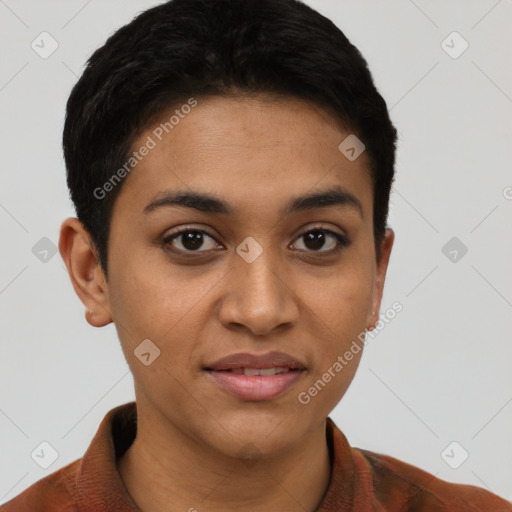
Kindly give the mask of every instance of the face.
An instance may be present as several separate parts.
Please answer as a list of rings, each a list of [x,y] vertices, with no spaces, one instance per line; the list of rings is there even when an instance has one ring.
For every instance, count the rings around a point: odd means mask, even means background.
[[[352,358],[339,368],[340,360],[362,333],[377,321],[388,259],[394,235],[388,230],[379,263],[375,258],[372,217],[373,189],[366,153],[351,162],[337,148],[349,134],[324,111],[293,98],[276,102],[264,97],[239,98],[204,98],[166,134],[157,124],[141,135],[133,149],[146,145],[150,137],[155,144],[127,176],[114,206],[108,250],[109,279],[107,284],[95,268],[95,289],[81,298],[92,312],[89,322],[100,327],[113,320],[134,379],[139,412],[163,429],[178,429],[209,449],[232,456],[250,442],[263,455],[274,454],[292,445],[319,426],[342,397],[354,376],[363,350],[352,350]],[[217,360],[239,353],[262,356],[278,351],[297,362],[294,369],[275,375],[240,375],[242,370],[220,371]],[[278,366],[288,370],[290,361],[270,356],[266,365],[250,364],[255,367]]]

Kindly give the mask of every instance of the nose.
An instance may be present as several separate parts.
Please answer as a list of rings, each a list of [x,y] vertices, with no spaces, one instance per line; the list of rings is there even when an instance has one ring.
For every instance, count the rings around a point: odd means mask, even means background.
[[[297,302],[297,298],[291,273],[285,269],[285,263],[279,262],[270,251],[264,250],[257,259],[249,263],[235,253],[233,274],[228,277],[228,283],[227,291],[220,305],[219,316],[221,322],[227,329],[247,329],[254,335],[263,336],[292,325],[297,321],[299,310]]]

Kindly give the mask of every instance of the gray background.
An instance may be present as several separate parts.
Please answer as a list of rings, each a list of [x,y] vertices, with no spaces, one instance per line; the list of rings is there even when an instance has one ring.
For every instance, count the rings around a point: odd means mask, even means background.
[[[512,172],[511,128],[512,86],[512,2],[508,0],[449,1],[307,0],[309,4],[333,20],[364,54],[399,132],[397,179],[391,202],[390,223],[396,233],[382,310],[399,300],[404,310],[368,343],[358,374],[344,399],[331,415],[353,445],[395,456],[447,480],[483,486],[512,501],[512,379],[511,370],[512,270]],[[68,198],[61,148],[61,138],[65,101],[87,58],[116,29],[156,2],[116,0],[0,1],[0,26],[2,57],[0,72],[1,165],[0,216],[2,247],[0,278],[1,338],[0,373],[0,503],[7,501],[41,478],[82,456],[108,409],[134,399],[133,383],[113,325],[96,330],[84,321],[84,306],[75,295],[59,253],[40,259],[45,236],[56,246],[61,222],[75,213]],[[44,60],[30,45],[45,30],[58,42],[58,49]],[[30,456],[45,440],[57,450],[58,458],[44,470]],[[470,47],[456,59],[446,52],[459,53],[463,44],[453,31],[457,31]],[[456,470],[449,466],[460,464],[464,449],[470,456]],[[444,245],[455,236],[460,247]],[[469,250],[462,257],[461,243]]]

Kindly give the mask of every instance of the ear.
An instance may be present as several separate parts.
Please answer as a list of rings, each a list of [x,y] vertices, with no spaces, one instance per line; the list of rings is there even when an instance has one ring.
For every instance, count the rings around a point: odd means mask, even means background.
[[[108,294],[108,286],[103,271],[99,262],[97,251],[88,232],[77,218],[71,217],[63,222],[60,230],[59,251],[68,271],[74,290],[86,308],[85,319],[91,326],[101,327],[113,321],[110,309]]]
[[[380,308],[383,292],[385,279],[391,252],[393,245],[395,236],[392,229],[388,228],[386,231],[380,246],[380,258],[377,264],[377,270],[373,293],[371,314],[370,314],[367,325],[367,329],[370,330],[374,329],[377,322],[378,322],[380,313]]]

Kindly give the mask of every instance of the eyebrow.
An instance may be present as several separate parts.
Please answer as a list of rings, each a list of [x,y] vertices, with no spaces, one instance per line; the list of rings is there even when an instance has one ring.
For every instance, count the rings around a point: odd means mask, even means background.
[[[148,205],[144,206],[143,213],[147,214],[163,208],[180,206],[197,210],[201,212],[216,214],[231,215],[237,214],[237,209],[224,200],[208,193],[196,192],[187,190],[179,191],[163,191],[156,194]],[[340,186],[336,186],[292,198],[278,213],[282,216],[288,216],[292,214],[308,210],[336,207],[355,209],[363,219],[364,217],[362,204],[355,196]]]

